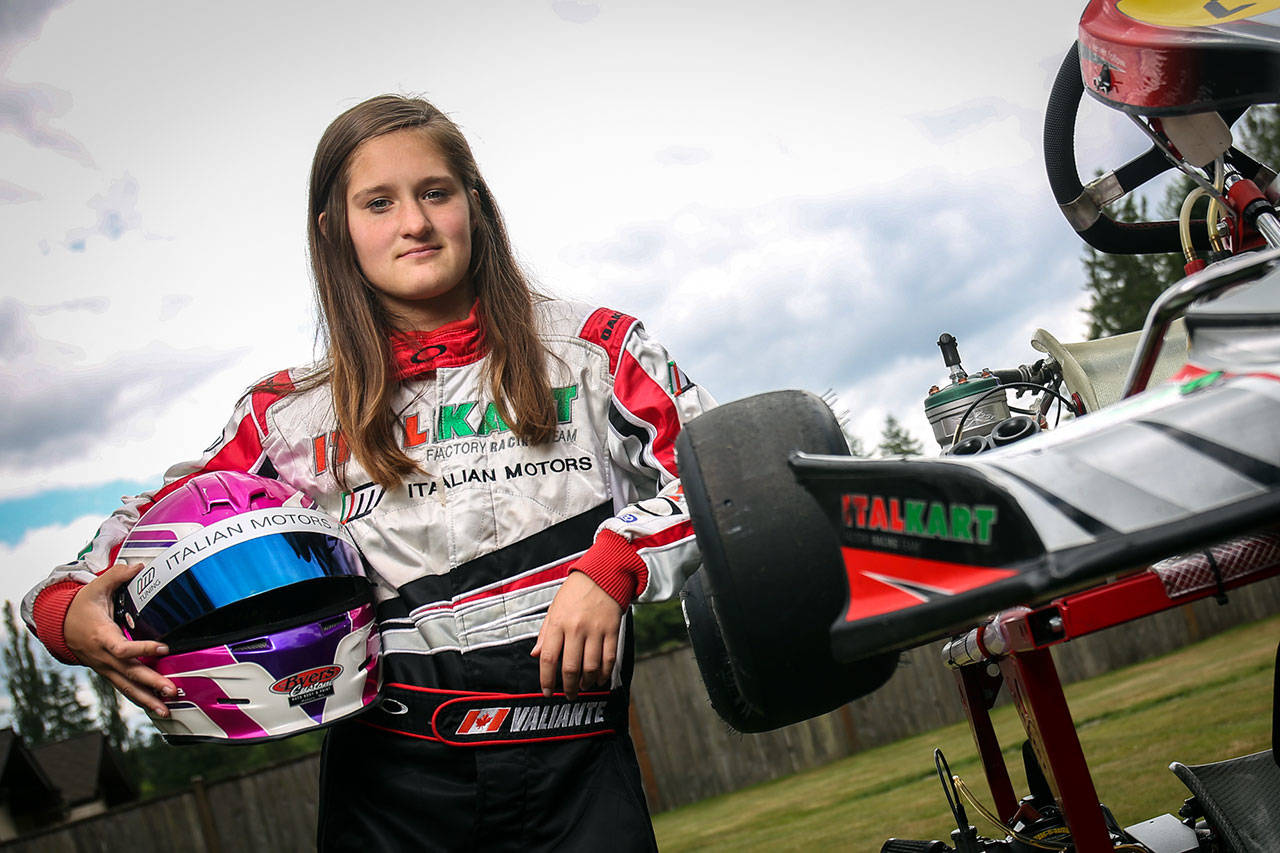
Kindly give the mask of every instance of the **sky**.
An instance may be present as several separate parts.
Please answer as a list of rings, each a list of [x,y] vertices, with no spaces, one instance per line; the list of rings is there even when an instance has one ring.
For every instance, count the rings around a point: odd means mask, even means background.
[[[874,447],[886,414],[893,413],[936,453],[921,406],[929,385],[947,382],[935,342],[943,330],[957,336],[966,367],[1010,367],[1036,358],[1028,342],[1038,326],[1065,340],[1083,339],[1082,246],[1058,211],[1047,186],[1040,147],[1044,102],[1084,4],[998,2],[867,4],[818,0],[797,4],[711,0],[478,0],[474,2],[127,2],[3,0],[0,9],[0,561],[0,598],[16,600],[54,565],[72,558],[122,496],[155,484],[169,463],[195,456],[218,434],[239,394],[256,378],[315,358],[315,318],[304,243],[306,177],[315,143],[333,116],[384,91],[424,95],[459,122],[505,215],[520,260],[543,290],[638,315],[692,378],[722,402],[784,387],[836,392],[864,443]],[[1144,147],[1135,128],[1089,102],[1078,137],[1082,174],[1117,165]]]

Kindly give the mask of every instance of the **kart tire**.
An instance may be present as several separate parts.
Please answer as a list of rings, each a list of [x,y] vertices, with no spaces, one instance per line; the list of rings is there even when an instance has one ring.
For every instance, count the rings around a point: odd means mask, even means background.
[[[687,580],[681,591],[682,611],[696,661],[712,707],[719,717],[739,732],[762,732],[774,727],[768,719],[753,712],[751,705],[744,699],[736,683],[724,640],[703,583],[704,571],[700,569]]]
[[[834,519],[795,477],[787,461],[793,451],[846,456],[849,448],[835,416],[818,396],[802,391],[780,391],[762,394],[715,408],[686,424],[676,444],[682,483],[703,560],[702,590],[722,643],[737,695],[722,695],[720,699],[741,699],[742,711],[724,720],[736,728],[735,719],[757,731],[777,728],[825,713],[883,686],[897,666],[898,653],[890,652],[853,662],[837,662],[831,654],[829,628],[846,603],[847,590]],[[718,660],[718,652],[698,657],[704,680],[722,678],[706,669]]]

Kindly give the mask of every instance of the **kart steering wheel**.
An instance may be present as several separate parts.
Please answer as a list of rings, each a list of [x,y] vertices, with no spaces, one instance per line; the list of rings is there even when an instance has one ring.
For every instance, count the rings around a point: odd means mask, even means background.
[[[1108,203],[1115,201],[1174,166],[1156,145],[1122,166],[1084,186],[1079,176],[1074,149],[1074,137],[1077,114],[1084,90],[1077,42],[1068,51],[1057,74],[1046,109],[1043,143],[1046,167],[1051,188],[1063,214],[1085,241],[1099,251],[1116,254],[1181,253],[1178,221],[1123,222],[1112,219],[1102,208]],[[1225,155],[1227,160],[1244,175],[1258,174],[1260,163],[1232,146]],[[1203,252],[1210,248],[1203,220],[1194,220],[1191,232],[1195,247]],[[1230,126],[1244,113],[1243,109],[1222,114]]]

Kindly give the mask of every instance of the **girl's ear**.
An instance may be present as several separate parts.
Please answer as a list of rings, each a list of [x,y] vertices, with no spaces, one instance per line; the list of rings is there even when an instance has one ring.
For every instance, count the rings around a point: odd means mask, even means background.
[[[325,230],[325,225],[327,217],[326,212],[322,212],[318,215],[317,222],[318,230],[322,238],[327,239],[327,234]]]
[[[481,207],[480,206],[480,196],[477,189],[473,188],[469,190],[473,204],[469,205],[472,213],[471,231],[476,231],[479,227]]]

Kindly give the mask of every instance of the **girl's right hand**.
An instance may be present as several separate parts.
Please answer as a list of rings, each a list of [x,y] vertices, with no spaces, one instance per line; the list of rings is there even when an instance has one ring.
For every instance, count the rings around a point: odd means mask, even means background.
[[[155,641],[130,641],[113,620],[113,598],[117,589],[131,580],[144,568],[143,564],[126,565],[122,563],[111,567],[81,589],[73,598],[64,621],[64,637],[67,645],[79,661],[104,677],[132,703],[161,717],[168,717],[169,711],[159,697],[174,697],[177,691],[173,682],[139,661],[138,657],[157,657],[168,653],[168,647]]]

